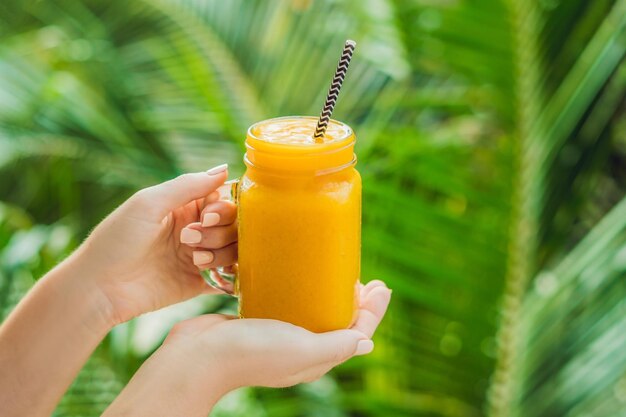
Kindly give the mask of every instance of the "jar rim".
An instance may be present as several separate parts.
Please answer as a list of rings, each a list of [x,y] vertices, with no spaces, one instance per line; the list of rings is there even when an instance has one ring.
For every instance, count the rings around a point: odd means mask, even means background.
[[[247,137],[262,142],[276,146],[294,148],[311,148],[318,147],[321,145],[330,145],[340,143],[353,136],[354,136],[354,132],[350,126],[344,123],[334,119],[330,119],[329,123],[336,124],[343,128],[344,134],[331,142],[321,144],[313,143],[291,143],[293,144],[275,143],[269,142],[257,136],[254,131],[259,125],[274,121],[289,120],[317,120],[319,117],[311,116],[299,116],[295,115],[293,116],[283,116],[262,120],[251,125],[247,131]]]
[[[356,141],[356,137],[352,129],[344,123],[332,120],[331,123],[340,125],[344,133],[332,141],[320,143],[278,143],[265,140],[255,135],[255,129],[261,123],[273,123],[273,122],[306,120],[313,127],[316,118],[311,116],[285,116],[258,122],[249,128],[245,144],[246,152],[244,156],[244,161],[247,166],[252,168],[270,171],[287,173],[304,172],[316,175],[323,173],[334,172],[354,165],[356,161],[353,149]]]

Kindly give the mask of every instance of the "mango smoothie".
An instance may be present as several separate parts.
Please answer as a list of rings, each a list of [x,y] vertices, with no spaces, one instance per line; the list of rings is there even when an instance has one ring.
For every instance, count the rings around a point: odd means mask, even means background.
[[[240,316],[246,318],[270,318],[289,322],[316,332],[321,332],[350,327],[354,319],[358,304],[358,286],[360,270],[361,180],[355,168],[356,159],[353,150],[355,137],[349,126],[331,120],[323,143],[315,143],[312,137],[317,118],[308,117],[285,117],[260,122],[250,128],[246,141],[247,152],[245,158],[247,170],[239,185],[238,199],[239,215],[239,269],[237,284]]]

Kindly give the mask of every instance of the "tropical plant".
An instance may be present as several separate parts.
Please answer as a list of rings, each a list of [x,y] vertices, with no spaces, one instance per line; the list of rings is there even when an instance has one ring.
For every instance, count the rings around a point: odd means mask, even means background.
[[[353,38],[360,44],[334,115],[353,126],[358,136],[359,169],[363,176],[363,279],[383,277],[394,291],[391,310],[377,336],[375,354],[349,362],[316,383],[283,390],[247,389],[227,397],[213,415],[248,416],[600,416],[619,415],[626,401],[626,366],[624,257],[626,245],[624,191],[626,64],[626,1],[416,0],[273,0],[50,1],[10,0],[0,3],[0,228],[0,312],[5,316],[33,282],[77,244],[100,219],[136,189],[183,172],[229,162],[235,175],[242,172],[242,140],[248,124],[268,117],[290,114],[317,114],[344,39]],[[198,299],[117,327],[96,352],[58,408],[57,416],[97,416],[176,320],[203,312],[233,309],[233,299]]]

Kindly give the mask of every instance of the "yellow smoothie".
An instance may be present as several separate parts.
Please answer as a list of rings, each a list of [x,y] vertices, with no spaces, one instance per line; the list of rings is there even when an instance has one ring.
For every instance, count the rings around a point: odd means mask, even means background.
[[[238,195],[239,217],[239,273],[237,282],[240,316],[247,318],[270,318],[289,322],[316,332],[321,332],[350,327],[354,319],[358,304],[358,286],[360,270],[361,179],[354,167],[356,160],[353,149],[355,137],[348,125],[333,121],[329,125],[324,143],[315,143],[312,137],[317,118],[301,117],[287,117],[263,121],[251,127],[246,140],[247,150],[245,160],[247,170],[241,181]]]

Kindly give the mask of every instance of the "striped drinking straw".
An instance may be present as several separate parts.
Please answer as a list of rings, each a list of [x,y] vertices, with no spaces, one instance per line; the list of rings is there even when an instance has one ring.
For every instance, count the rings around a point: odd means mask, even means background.
[[[324,106],[317,123],[314,135],[315,142],[322,143],[328,125],[340,91],[341,87],[346,75],[349,64],[357,43],[352,40],[346,40],[343,51],[338,64],[324,104]]]

